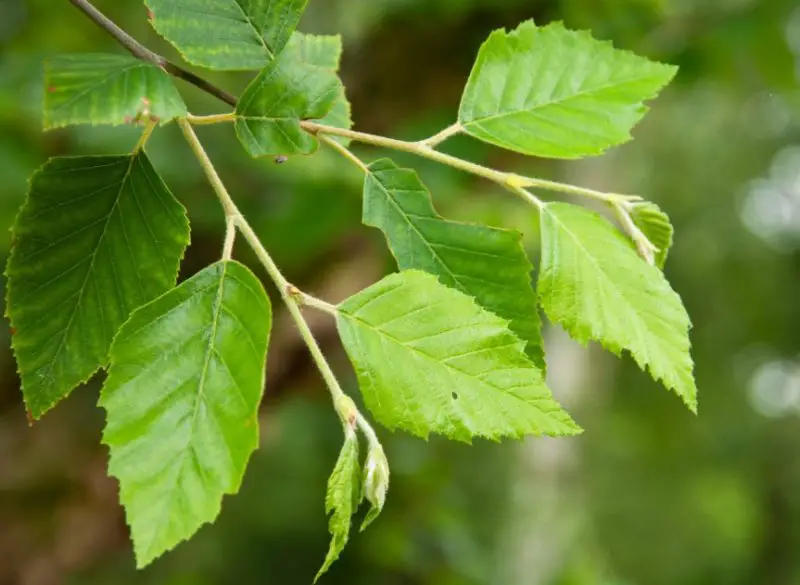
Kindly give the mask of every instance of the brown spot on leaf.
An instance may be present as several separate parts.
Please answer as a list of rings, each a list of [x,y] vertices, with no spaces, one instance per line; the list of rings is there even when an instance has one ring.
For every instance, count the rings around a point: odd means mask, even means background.
[[[57,87],[52,85],[51,85],[47,87],[47,92],[49,93],[53,93],[57,91]]]
[[[151,21],[154,20],[155,16],[152,10],[148,9],[147,10],[147,19]]]
[[[10,330],[10,334],[13,336],[17,333],[17,329],[15,327],[11,327]]]

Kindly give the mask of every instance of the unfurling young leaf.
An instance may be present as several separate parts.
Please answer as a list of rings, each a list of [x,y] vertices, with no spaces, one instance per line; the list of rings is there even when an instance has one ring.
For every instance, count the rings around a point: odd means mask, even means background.
[[[581,430],[553,398],[539,370],[524,353],[524,342],[509,330],[507,322],[482,308],[470,297],[439,282],[436,277],[422,271],[410,270],[389,276],[339,305],[337,323],[344,346],[355,368],[366,405],[380,422],[390,428],[398,427],[425,439],[431,432],[467,442],[476,437],[495,439],[528,435],[574,435]]]
[[[214,520],[220,511],[222,495],[238,492],[248,459],[258,445],[258,408],[264,388],[266,352],[271,324],[271,307],[263,286],[247,268],[235,261],[221,261],[207,268],[164,295],[135,311],[119,332],[112,347],[110,372],[99,399],[108,414],[102,441],[110,447],[109,473],[120,480],[120,497],[131,530],[138,566],[142,567],[195,533],[203,524]]]
[[[592,338],[616,354],[627,349],[641,368],[649,370],[652,376],[677,393],[691,410],[696,411],[697,403],[689,337],[690,321],[679,297],[672,289],[661,271],[642,260],[629,240],[598,214],[580,207],[563,203],[548,203],[541,212],[542,258],[538,287],[541,303],[549,319],[562,325],[572,337],[584,344]]]
[[[382,512],[389,486],[390,476],[389,464],[382,446],[378,444],[371,444],[364,468],[363,487],[363,497],[372,504],[361,526],[361,531],[365,530],[378,516]]]
[[[246,89],[237,106],[235,124],[237,136],[252,157],[279,155],[311,154],[318,148],[318,140],[301,128],[300,121],[310,119],[321,119],[332,115],[341,126],[349,122],[349,115],[345,115],[342,102],[344,91],[335,69],[331,67],[333,54],[324,59],[321,53],[314,50],[303,51],[313,43],[332,51],[338,47],[333,42],[298,36],[294,45],[264,69]],[[338,64],[338,51],[335,55]]]
[[[630,215],[635,224],[658,250],[655,254],[655,263],[658,268],[663,269],[670,249],[673,242],[673,228],[668,217],[656,204],[648,202],[639,202],[634,204]]]
[[[147,122],[152,120],[165,123],[177,117],[187,116],[186,106],[168,74],[163,69],[130,56],[109,54],[77,54],[59,56],[47,62],[45,73],[44,128],[48,129],[80,124],[107,125],[118,125],[140,121]]]
[[[371,164],[365,181],[363,223],[382,230],[401,270],[418,269],[437,275],[442,283],[474,297],[479,304],[500,317],[510,321],[509,328],[526,343],[526,353],[541,370],[545,367],[537,299],[531,285],[532,267],[521,244],[521,236],[518,232],[445,220],[434,209],[429,192],[414,170],[399,169],[391,160],[381,159]]]
[[[6,311],[16,332],[12,341],[19,368],[25,400],[33,417],[38,418],[108,362],[108,351],[118,328],[135,309],[174,286],[181,257],[189,240],[189,227],[183,206],[173,197],[142,151],[128,156],[58,158],[50,160],[32,177],[29,195],[16,220],[14,231],[16,242],[7,266],[8,287]]]
[[[466,132],[477,138],[507,149],[530,155],[555,158],[577,158],[598,154],[630,139],[630,131],[648,110],[642,101],[654,98],[676,73],[675,67],[651,61],[592,38],[588,32],[567,30],[560,22],[538,27],[530,20],[508,34],[503,30],[495,31],[481,48],[463,96],[458,120]]]
[[[289,40],[305,9],[307,0],[145,0],[151,15],[150,21],[155,30],[178,49],[187,61],[198,66],[221,70],[252,70],[264,68],[280,53]]]
[[[356,432],[348,426],[344,443],[333,471],[328,481],[326,500],[326,513],[330,515],[329,528],[332,538],[326,558],[315,578],[315,582],[323,575],[338,558],[345,546],[349,538],[351,523],[351,518],[360,504],[362,491],[359,457],[358,438]]]

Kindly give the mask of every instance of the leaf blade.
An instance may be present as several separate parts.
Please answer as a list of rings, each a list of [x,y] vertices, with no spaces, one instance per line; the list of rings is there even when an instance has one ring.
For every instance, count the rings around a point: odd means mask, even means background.
[[[567,30],[560,22],[538,27],[530,20],[511,32],[496,30],[482,46],[462,98],[458,119],[467,133],[485,142],[528,155],[555,158],[576,158],[597,155],[609,148],[630,140],[630,130],[648,111],[642,102],[655,96],[674,76],[677,68],[648,60],[594,39],[587,32]]]
[[[201,526],[217,517],[223,495],[238,492],[248,460],[258,443],[257,412],[264,386],[264,371],[271,320],[271,306],[261,283],[245,266],[233,261],[221,261],[207,268],[154,301],[136,310],[118,333],[111,350],[111,367],[99,401],[108,414],[102,442],[110,447],[109,473],[120,480],[120,499],[125,508],[139,568],[192,535]]]
[[[138,119],[157,120],[163,124],[175,118],[187,116],[186,106],[168,74],[160,68],[130,56],[109,54],[76,54],[58,56],[47,61],[45,72],[44,127],[49,129],[82,124],[100,124],[115,125],[128,124]]]
[[[150,21],[153,28],[176,48],[190,64],[220,70],[246,70],[261,69],[274,59],[283,49],[297,25],[306,7],[307,0],[256,0],[247,2],[242,0],[145,0],[151,15]]]
[[[53,158],[32,177],[30,193],[18,216],[14,229],[16,243],[9,259],[6,273],[9,281],[6,310],[16,331],[12,343],[19,367],[25,401],[33,417],[38,418],[107,363],[112,338],[133,309],[163,293],[175,284],[179,264],[189,240],[189,225],[183,206],[173,197],[143,152],[129,156]]]
[[[680,299],[657,268],[648,264],[639,257],[630,241],[598,214],[573,205],[562,203],[548,203],[541,212],[542,234],[542,264],[538,287],[542,306],[550,319],[562,325],[572,337],[584,344],[591,338],[618,355],[626,348],[639,366],[676,393],[692,411],[696,411],[697,402],[688,332],[691,324]]]
[[[339,557],[346,545],[349,538],[351,523],[351,518],[359,506],[361,498],[361,471],[359,461],[358,439],[356,433],[348,426],[346,433],[346,438],[328,482],[326,497],[326,513],[330,515],[329,524],[329,531],[332,537],[326,557],[314,580],[315,584],[319,579]]]
[[[537,299],[531,285],[532,267],[522,246],[522,236],[517,232],[492,227],[449,221],[441,217],[435,210],[428,190],[414,171],[398,168],[390,159],[381,159],[369,165],[364,187],[363,223],[383,231],[400,270],[419,269],[438,276],[442,283],[474,297],[478,303],[498,316],[510,321],[510,329],[526,342],[526,353],[541,370],[546,369]]]
[[[431,432],[468,442],[476,436],[494,439],[527,435],[572,435],[581,431],[552,397],[539,371],[524,354],[524,343],[507,329],[507,322],[478,306],[471,297],[443,285],[434,276],[421,271],[409,270],[387,277],[339,305],[337,323],[341,339],[355,368],[365,403],[378,421],[389,428],[399,428],[425,439]]]
[[[342,117],[344,91],[335,70],[315,57],[313,61],[301,52],[304,42],[300,41],[267,66],[246,89],[236,109],[235,126],[237,137],[251,156],[256,157],[277,155],[312,154],[318,147],[318,139],[302,129],[300,122],[307,119],[322,119],[328,116]],[[306,37],[294,37],[301,40]]]

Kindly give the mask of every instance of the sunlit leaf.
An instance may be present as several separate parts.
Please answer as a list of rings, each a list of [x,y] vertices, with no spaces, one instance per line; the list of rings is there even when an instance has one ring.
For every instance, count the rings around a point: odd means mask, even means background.
[[[469,134],[492,144],[529,155],[559,158],[575,158],[600,154],[607,149],[630,139],[630,130],[648,110],[641,102],[655,97],[676,73],[675,67],[651,61],[626,51],[614,49],[611,44],[593,39],[588,32],[567,30],[560,22],[538,28],[532,21],[527,21],[510,33],[500,30],[494,32],[481,48],[462,99],[458,120]]]
[[[143,152],[129,156],[58,158],[50,160],[32,178],[29,196],[17,218],[14,229],[15,245],[8,263],[7,313],[15,330],[13,341],[25,400],[32,415],[37,418],[108,362],[108,350],[117,330],[134,309],[160,295],[174,285],[180,260],[189,239],[189,227],[184,208],[170,193]]]
[[[330,515],[329,528],[332,538],[324,563],[315,577],[315,582],[323,575],[338,558],[348,542],[351,525],[351,518],[360,504],[362,488],[361,483],[361,472],[359,462],[358,437],[352,429],[348,428],[346,438],[333,471],[329,478],[325,505],[326,513]]]
[[[689,337],[690,321],[679,296],[673,291],[660,270],[641,259],[630,241],[601,216],[584,208],[564,203],[550,203],[541,211],[542,243],[542,260],[538,289],[542,306],[550,319],[562,325],[572,337],[583,343],[593,338],[617,355],[624,349],[629,351],[639,366],[680,396],[690,409],[696,410],[697,402]]]
[[[410,270],[389,276],[340,304],[337,322],[342,341],[355,368],[366,405],[380,422],[390,428],[398,427],[422,438],[433,432],[467,442],[477,436],[495,439],[528,435],[571,435],[581,431],[555,401],[545,384],[540,371],[524,353],[524,343],[508,329],[507,322],[482,308],[470,297],[439,282],[436,277],[422,271]]]
[[[186,106],[168,74],[162,69],[131,56],[108,54],[78,54],[57,56],[46,63],[45,77],[44,126],[48,129],[78,124],[117,125],[141,121],[157,120],[163,123],[186,115]]]
[[[258,408],[264,388],[266,351],[271,324],[271,306],[261,283],[246,267],[233,261],[213,264],[169,292],[135,311],[119,332],[112,347],[110,372],[99,401],[108,413],[102,441],[110,447],[109,472],[120,480],[120,499],[125,509],[139,567],[143,567],[218,516],[223,495],[238,492],[248,459],[258,444]]]
[[[429,192],[413,170],[399,169],[391,160],[382,159],[371,164],[365,181],[363,222],[383,230],[400,269],[419,269],[438,276],[441,282],[474,297],[480,305],[499,316],[510,321],[509,328],[527,343],[526,352],[537,366],[544,369],[544,358],[537,299],[531,285],[532,267],[521,244],[521,236],[518,232],[445,220],[434,209]]]
[[[279,54],[289,40],[305,9],[308,0],[144,0],[150,11],[150,21],[155,30],[176,47],[187,61],[195,65],[220,70],[250,70],[263,68]]]

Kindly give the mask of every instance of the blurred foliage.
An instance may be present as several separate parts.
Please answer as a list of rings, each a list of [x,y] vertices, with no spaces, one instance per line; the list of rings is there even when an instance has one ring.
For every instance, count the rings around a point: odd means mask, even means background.
[[[491,165],[651,198],[672,216],[677,241],[666,270],[692,315],[701,414],[695,419],[629,362],[571,344],[559,331],[548,332],[551,385],[587,432],[576,439],[464,446],[383,433],[393,473],[387,508],[368,534],[356,536],[325,582],[425,585],[713,585],[800,584],[800,336],[800,10],[794,0],[312,0],[301,30],[345,34],[344,74],[359,129],[419,139],[452,122],[476,49],[491,30],[532,17],[541,22],[559,19],[632,50],[682,66],[677,80],[635,132],[636,141],[597,159],[568,163],[523,159],[458,137],[446,150]],[[227,582],[309,584],[325,552],[324,486],[340,445],[340,430],[321,383],[291,327],[279,314],[270,357],[267,396],[262,418],[262,448],[252,460],[241,495],[227,498],[219,522],[145,571],[136,574],[115,485],[105,474],[106,451],[98,444],[103,414],[94,406],[98,386],[90,384],[32,428],[27,428],[5,326],[0,338],[0,584],[133,583],[213,585]],[[392,266],[379,233],[360,226],[359,175],[325,152],[279,165],[246,157],[228,128],[204,128],[201,135],[233,194],[290,277],[334,302],[367,285]],[[136,142],[137,130],[86,128],[41,133],[41,59],[63,52],[121,50],[67,2],[51,0],[0,0],[0,226],[10,226],[31,172],[51,155],[124,152]],[[189,275],[219,256],[223,216],[177,131],[170,127],[155,135],[150,151],[157,168],[188,208],[193,224],[193,243],[182,271]],[[419,168],[444,216],[521,228],[535,259],[537,230],[531,211],[477,180],[400,155],[395,162]],[[98,1],[97,5],[136,37],[174,59],[176,55],[148,27],[141,2]],[[324,318],[314,320],[315,329],[354,393],[355,389],[331,324]],[[187,103],[196,114],[219,112],[221,105],[187,87]],[[216,73],[212,79],[234,92],[243,90],[246,76]],[[0,237],[0,251],[5,256],[10,239]],[[368,160],[380,153],[359,149]]]

